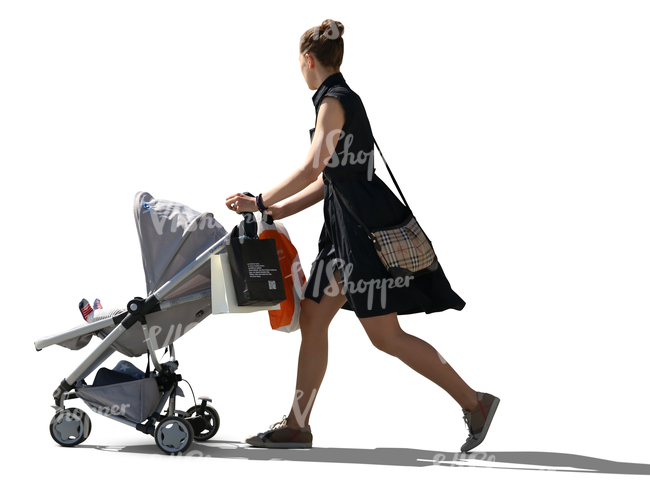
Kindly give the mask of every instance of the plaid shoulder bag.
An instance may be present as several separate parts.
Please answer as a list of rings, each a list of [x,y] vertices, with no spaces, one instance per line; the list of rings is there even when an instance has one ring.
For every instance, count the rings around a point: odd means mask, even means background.
[[[393,278],[417,277],[424,274],[432,272],[438,269],[438,260],[430,241],[419,225],[393,175],[375,140],[374,142],[399,193],[409,213],[407,219],[399,225],[369,230],[358,217],[333,182],[330,181],[335,191],[353,217],[363,228],[372,242],[382,262]]]

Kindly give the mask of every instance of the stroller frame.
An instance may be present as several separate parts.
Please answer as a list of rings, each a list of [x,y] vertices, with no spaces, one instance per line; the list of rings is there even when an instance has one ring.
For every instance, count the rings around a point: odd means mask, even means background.
[[[43,338],[35,342],[35,349],[39,351],[51,345],[60,344],[73,338],[95,333],[110,326],[117,325],[71,374],[64,378],[53,393],[56,413],[50,425],[50,432],[54,440],[62,446],[74,446],[84,441],[90,433],[90,419],[81,409],[65,409],[65,400],[79,398],[75,391],[80,385],[84,384],[83,380],[116,351],[112,346],[119,337],[139,321],[142,325],[149,356],[158,374],[156,379],[163,394],[154,412],[142,423],[137,423],[121,416],[105,412],[96,411],[104,416],[135,428],[139,431],[154,436],[158,447],[167,454],[175,454],[187,451],[193,440],[206,440],[214,436],[219,427],[219,416],[215,409],[208,405],[210,397],[199,397],[200,405],[196,404],[186,412],[174,410],[178,383],[183,378],[177,373],[178,363],[175,357],[173,343],[169,344],[170,360],[161,364],[157,359],[146,321],[146,315],[212,296],[210,289],[165,301],[163,299],[187,280],[215,255],[221,253],[228,243],[229,233],[206,250],[157,290],[146,298],[135,298],[128,303],[126,312],[92,323],[86,326]],[[58,435],[53,427],[63,425],[63,431],[72,433],[70,437]],[[162,413],[166,402],[170,402],[166,413]]]

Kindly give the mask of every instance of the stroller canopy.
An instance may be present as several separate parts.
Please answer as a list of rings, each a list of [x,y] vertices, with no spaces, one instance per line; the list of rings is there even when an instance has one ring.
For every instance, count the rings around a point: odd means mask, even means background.
[[[155,198],[146,192],[137,192],[134,202],[134,214],[139,238],[146,281],[147,296],[157,290],[228,233],[211,213],[200,213],[180,203]],[[202,297],[183,304],[174,305],[163,311],[152,312],[146,316],[150,339],[154,349],[160,349],[175,341],[201,321],[211,314],[211,297]],[[162,302],[209,290],[211,286],[211,263],[206,263],[165,298]],[[136,323],[115,341],[112,347],[126,356],[134,357],[147,353],[147,345],[141,323]],[[85,347],[91,339],[93,334],[88,334],[59,343],[65,347],[75,350]],[[103,339],[116,327],[117,323],[93,333]],[[119,310],[106,310],[106,317],[116,316]]]
[[[154,199],[148,192],[140,192],[135,195],[134,206],[134,213],[141,249],[146,281],[147,296],[152,294],[207,249],[226,235],[226,231],[211,213],[200,213],[180,203],[161,199]],[[210,288],[210,267],[207,263],[202,270],[166,298],[171,299]]]

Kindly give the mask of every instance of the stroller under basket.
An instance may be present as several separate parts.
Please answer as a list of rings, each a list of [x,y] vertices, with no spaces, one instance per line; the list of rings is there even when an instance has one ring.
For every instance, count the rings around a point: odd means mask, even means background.
[[[225,250],[229,233],[208,213],[200,213],[182,204],[154,198],[146,192],[139,192],[135,197],[134,212],[141,247],[148,297],[130,300],[124,311],[112,311],[111,316],[35,342],[37,350],[56,344],[75,350],[85,347],[94,335],[102,339],[98,347],[59,385],[54,394],[56,412],[50,424],[51,437],[61,446],[74,446],[87,439],[91,429],[90,417],[80,409],[66,407],[65,401],[79,398],[94,411],[154,436],[157,445],[164,452],[170,454],[186,452],[194,440],[207,440],[216,434],[220,425],[219,414],[209,403],[210,397],[200,397],[188,411],[177,411],[175,407],[176,395],[184,396],[178,385],[182,378],[178,372],[173,343],[211,314],[211,284],[210,257]],[[115,369],[99,368],[116,350],[130,358],[148,354],[147,372],[142,372],[126,361],[121,361]],[[165,348],[169,351],[169,361],[159,362],[154,351]],[[88,385],[85,379],[96,370],[94,382]],[[149,372],[149,359],[155,368]]]

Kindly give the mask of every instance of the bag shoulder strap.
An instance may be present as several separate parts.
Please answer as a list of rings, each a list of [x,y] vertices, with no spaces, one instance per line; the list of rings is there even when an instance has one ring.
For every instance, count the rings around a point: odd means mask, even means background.
[[[340,192],[334,183],[330,181],[335,191],[357,223],[359,223],[365,231],[369,238],[374,241],[374,235],[370,231],[355,213],[353,209],[346,200]],[[412,212],[400,188],[378,146],[373,136],[374,143],[377,148],[398,191],[408,211],[412,214]]]
[[[383,155],[373,135],[373,141],[379,152],[381,157],[385,164],[390,176],[394,183],[405,205],[410,212],[411,210],[398,184]]]
[[[335,182],[330,182],[335,191],[346,207],[349,212],[355,220],[356,222],[360,224],[365,231],[368,237],[372,240],[374,240],[374,235],[370,231],[355,213],[353,209],[346,200],[340,192],[334,183]]]

